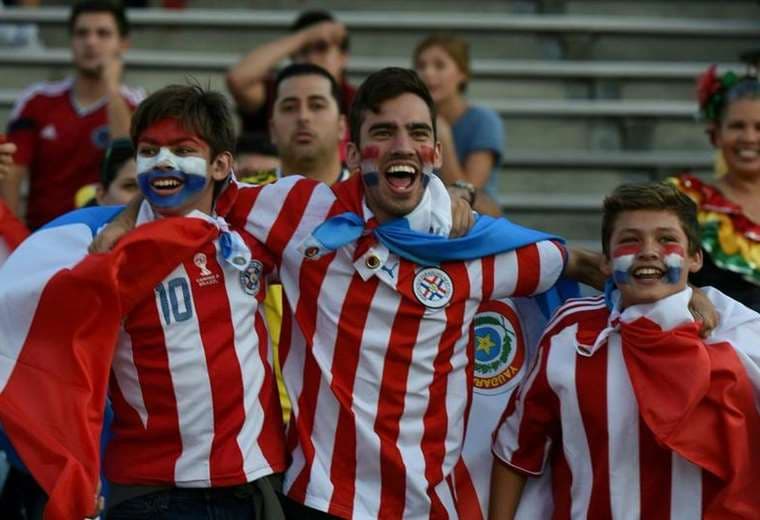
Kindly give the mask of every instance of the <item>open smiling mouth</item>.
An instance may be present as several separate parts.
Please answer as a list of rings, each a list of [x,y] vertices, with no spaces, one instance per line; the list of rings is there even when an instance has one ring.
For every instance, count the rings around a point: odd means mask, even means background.
[[[411,190],[419,174],[416,168],[410,165],[392,165],[385,170],[385,178],[391,188],[394,192],[404,193]]]
[[[156,193],[163,196],[167,196],[172,195],[180,191],[183,187],[185,183],[183,178],[180,176],[162,176],[151,179],[150,184],[151,189]]]
[[[666,274],[666,270],[658,267],[648,266],[640,267],[632,269],[631,273],[631,277],[637,280],[645,281],[662,279]]]

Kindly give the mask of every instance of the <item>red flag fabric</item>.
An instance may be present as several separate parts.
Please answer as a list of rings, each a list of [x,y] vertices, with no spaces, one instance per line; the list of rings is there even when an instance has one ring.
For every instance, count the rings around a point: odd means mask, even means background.
[[[109,254],[83,256],[80,261],[50,272],[51,276],[30,278],[30,283],[8,283],[9,268],[0,272],[4,285],[0,301],[0,346],[0,421],[25,464],[49,496],[44,518],[51,520],[78,519],[93,512],[100,466],[99,444],[110,366],[122,317],[139,301],[152,293],[155,287],[179,262],[216,237],[218,230],[211,223],[195,218],[169,218],[141,226],[124,238]],[[34,258],[35,242],[43,241],[57,248],[86,247],[86,240],[74,243],[64,230],[54,228],[32,236],[29,248],[21,247],[6,265],[43,263],[44,258]],[[24,308],[35,309],[27,327],[22,319],[10,320],[9,316]]]
[[[756,488],[756,476],[760,463],[760,418],[756,407],[752,385],[734,348],[727,342],[705,344],[698,334],[698,325],[693,322],[665,331],[656,323],[643,316],[629,323],[621,322],[620,329],[624,358],[642,417],[659,442],[713,475],[722,482],[715,487],[721,491],[706,500],[703,512],[704,519],[756,518],[760,507],[760,494]]]
[[[29,231],[26,227],[10,210],[4,202],[0,199],[0,266],[7,256],[24,240],[29,236]]]

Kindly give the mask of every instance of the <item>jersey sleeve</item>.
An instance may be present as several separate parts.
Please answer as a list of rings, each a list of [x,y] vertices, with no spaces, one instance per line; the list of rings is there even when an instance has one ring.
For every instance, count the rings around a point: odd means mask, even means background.
[[[545,292],[553,286],[563,273],[567,260],[567,251],[563,245],[554,241],[544,240],[515,250],[495,255],[493,265],[493,275],[494,285],[492,297],[498,299],[511,296],[529,296]]]
[[[239,185],[239,194],[231,212],[230,222],[240,222],[245,230],[265,245],[279,264],[286,248],[298,246],[314,229],[326,219],[335,202],[335,197],[331,189],[325,184],[298,176],[288,176],[276,182],[261,186],[253,186]]]
[[[554,442],[560,438],[560,410],[559,399],[550,387],[547,376],[548,340],[539,349],[536,360],[530,372],[512,396],[502,419],[494,434],[492,449],[496,459],[523,473],[534,476],[539,475],[543,472]]]
[[[6,131],[6,140],[14,143],[17,147],[13,160],[17,165],[27,166],[32,162],[37,144],[37,137],[39,134],[39,119],[35,113],[35,98],[27,95],[22,95],[14,106],[10,116]]]

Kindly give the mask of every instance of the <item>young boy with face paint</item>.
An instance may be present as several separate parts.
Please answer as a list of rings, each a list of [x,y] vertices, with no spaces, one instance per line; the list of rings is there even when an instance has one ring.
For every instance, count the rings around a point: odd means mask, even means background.
[[[703,290],[722,316],[720,325],[707,339],[702,339],[687,307],[692,289],[687,286],[688,273],[698,270],[702,263],[696,209],[690,199],[668,184],[622,185],[605,200],[602,235],[605,258],[603,269],[613,280],[605,296],[573,300],[560,309],[549,324],[540,343],[537,361],[512,399],[494,439],[494,456],[491,493],[491,519],[513,518],[519,504],[518,518],[537,518],[537,511],[546,516],[547,504],[520,500],[525,479],[551,470],[554,518],[756,518],[759,510],[760,418],[758,414],[760,315],[710,287]]]
[[[226,222],[215,213],[215,198],[229,179],[234,143],[232,117],[222,95],[193,86],[169,86],[146,98],[134,115],[131,133],[137,154],[137,179],[144,198],[139,209],[137,225],[167,216],[185,216],[209,220],[219,228],[219,236],[177,267],[156,289],[154,293],[125,318],[112,367],[111,392],[115,417],[104,463],[107,478],[113,483],[108,518],[127,518],[168,510],[202,519],[218,513],[241,518],[258,518],[262,513],[262,489],[272,489],[262,478],[285,469],[285,451],[281,412],[271,366],[267,334],[260,305],[265,293],[265,277],[274,267],[267,253],[249,234],[231,231]],[[275,519],[281,511],[267,511]]]

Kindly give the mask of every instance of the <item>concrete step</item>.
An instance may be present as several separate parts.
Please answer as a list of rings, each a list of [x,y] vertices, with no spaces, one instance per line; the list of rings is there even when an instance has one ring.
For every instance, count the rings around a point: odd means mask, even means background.
[[[370,11],[340,11],[335,14],[351,29],[353,53],[368,56],[408,55],[417,41],[431,31],[448,31],[463,35],[471,41],[473,55],[482,58],[554,58],[633,59],[651,56],[672,60],[683,59],[685,54],[707,60],[730,61],[736,58],[737,53],[753,45],[760,30],[760,23],[756,18],[736,19],[697,19],[632,16],[546,15],[504,13],[442,12],[437,9],[433,12],[404,11],[401,17],[398,12]],[[133,44],[140,48],[227,51],[243,51],[285,32],[297,12],[290,10],[227,10],[197,9],[178,11],[144,9],[129,12],[134,25]],[[65,8],[41,8],[37,9],[7,9],[2,17],[9,21],[27,21],[42,24],[42,40],[49,46],[63,46],[69,38],[64,23],[67,12]]]
[[[638,62],[622,63],[614,61],[590,62],[523,60],[474,60],[472,67],[473,76],[467,93],[473,98],[533,98],[562,99],[566,98],[691,100],[694,94],[694,80],[710,64],[690,62],[678,64],[658,62]],[[224,90],[224,73],[241,58],[239,53],[186,52],[134,49],[126,55],[126,79],[128,83],[139,85],[151,91],[170,83],[184,82],[188,77]],[[67,74],[70,67],[69,49],[61,48],[18,50],[0,48],[0,72],[6,80],[4,86],[20,88],[35,81],[60,78]],[[388,66],[410,66],[409,60],[402,57],[376,59],[358,56],[351,59],[348,70],[349,78],[358,85],[371,71]],[[739,64],[724,64],[720,70],[743,70]]]

